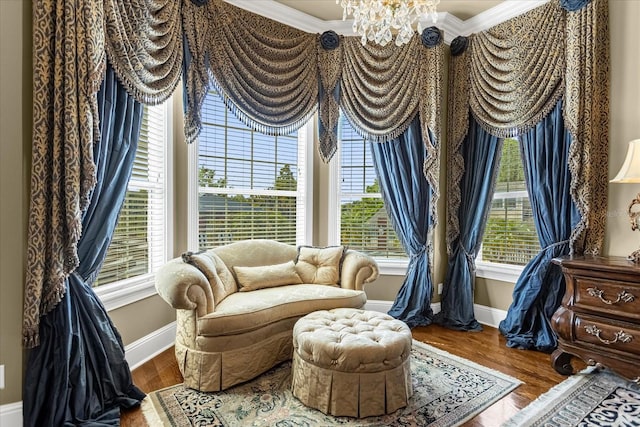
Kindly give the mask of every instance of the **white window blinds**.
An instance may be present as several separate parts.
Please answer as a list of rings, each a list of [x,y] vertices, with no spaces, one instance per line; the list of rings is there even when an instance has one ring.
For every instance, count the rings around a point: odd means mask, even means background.
[[[532,210],[525,184],[524,171],[519,148],[519,141],[515,139],[505,139],[503,145],[501,161],[492,202],[483,239],[482,248],[477,260],[488,262],[518,265],[526,265],[538,252],[540,248],[533,218]]]
[[[359,136],[347,120],[342,117],[340,127],[341,136],[339,147],[340,166],[339,171],[339,189],[336,189],[338,199],[339,243],[377,258],[399,259],[406,258],[406,254],[402,248],[388,217],[380,192],[379,184],[374,167],[369,143]]]
[[[140,135],[131,177],[128,184],[126,196],[107,255],[95,285],[104,285],[153,273],[158,268],[165,262],[166,244],[166,206],[167,202],[166,187],[167,182],[166,151],[168,133],[167,116],[168,100],[165,104],[157,106],[144,106]]]
[[[202,110],[203,127],[198,142],[197,168],[198,178],[198,201],[197,212],[198,245],[201,249],[218,246],[239,240],[267,238],[291,244],[304,243],[306,220],[306,160],[307,141],[305,128],[285,136],[270,136],[254,131],[241,122],[227,109],[217,92],[210,92],[206,98]]]

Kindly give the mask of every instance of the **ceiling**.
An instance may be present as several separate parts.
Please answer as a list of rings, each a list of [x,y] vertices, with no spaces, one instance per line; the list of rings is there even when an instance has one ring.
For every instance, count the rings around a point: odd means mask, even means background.
[[[335,0],[274,0],[280,3],[298,10],[307,14],[326,21],[341,20],[343,12],[341,7],[337,4]],[[437,8],[438,12],[447,12],[462,20],[466,20],[474,16],[499,4],[503,0],[441,0]]]

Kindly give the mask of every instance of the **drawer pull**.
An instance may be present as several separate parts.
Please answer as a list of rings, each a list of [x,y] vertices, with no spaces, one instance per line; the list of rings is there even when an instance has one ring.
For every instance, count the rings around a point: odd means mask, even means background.
[[[625,290],[619,292],[615,301],[612,301],[604,298],[604,291],[599,289],[597,287],[593,288],[588,288],[587,290],[590,296],[594,297],[598,297],[602,302],[608,305],[614,305],[620,302],[629,303],[634,301],[635,297],[633,294],[629,293]]]
[[[615,333],[614,339],[612,340],[603,339],[600,335],[602,331],[595,325],[588,325],[584,327],[588,334],[596,336],[601,342],[607,345],[615,344],[616,342],[627,343],[632,342],[633,336],[621,330]]]

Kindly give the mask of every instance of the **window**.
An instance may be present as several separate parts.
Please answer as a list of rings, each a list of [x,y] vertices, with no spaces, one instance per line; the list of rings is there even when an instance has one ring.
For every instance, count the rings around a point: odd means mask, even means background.
[[[215,247],[239,240],[264,238],[273,239],[293,245],[306,243],[309,205],[310,198],[306,195],[308,170],[307,151],[307,126],[286,136],[269,136],[253,130],[240,121],[226,107],[220,96],[215,92],[210,92],[206,97],[202,110],[203,125],[197,148],[197,205],[197,233],[197,243],[189,245],[204,248]]]
[[[532,210],[525,184],[524,171],[521,158],[518,139],[505,139],[503,144],[501,161],[492,203],[488,218],[480,254],[477,261],[501,264],[507,264],[520,267],[513,270],[518,275],[521,267],[525,265],[539,252],[540,248],[533,218]]]
[[[334,198],[332,208],[333,212],[331,244],[345,244],[350,248],[364,252],[382,262],[381,268],[385,261],[406,263],[406,255],[397,237],[387,214],[380,192],[379,184],[374,167],[369,143],[359,135],[345,118],[341,118],[340,129],[341,137],[337,156],[340,162],[332,161],[332,179],[336,184],[330,187],[336,190],[329,196]]]
[[[169,108],[171,101],[167,101],[161,106],[144,106],[140,135],[132,172],[125,198],[115,231],[102,267],[94,286],[98,287],[97,291],[109,309],[120,306],[153,293],[153,273],[166,261],[171,249],[168,231],[170,225],[168,183],[168,157],[170,113]],[[144,294],[127,301],[121,301],[122,294],[134,294],[144,289]]]

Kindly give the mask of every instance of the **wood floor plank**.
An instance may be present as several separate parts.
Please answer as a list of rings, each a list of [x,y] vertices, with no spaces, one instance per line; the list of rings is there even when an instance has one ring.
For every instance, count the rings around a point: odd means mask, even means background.
[[[485,326],[481,332],[468,332],[454,331],[434,325],[412,329],[413,335],[415,339],[521,380],[523,384],[464,425],[466,427],[489,427],[498,426],[527,405],[538,396],[567,378],[555,372],[551,365],[550,355],[542,352],[514,349],[506,347],[506,341],[496,328]],[[173,348],[170,348],[139,367],[133,371],[133,382],[146,393],[183,382],[175,358]],[[139,427],[147,425],[140,409],[134,409],[121,414],[121,427]],[[585,365],[579,362],[574,362],[575,369],[582,369]]]

